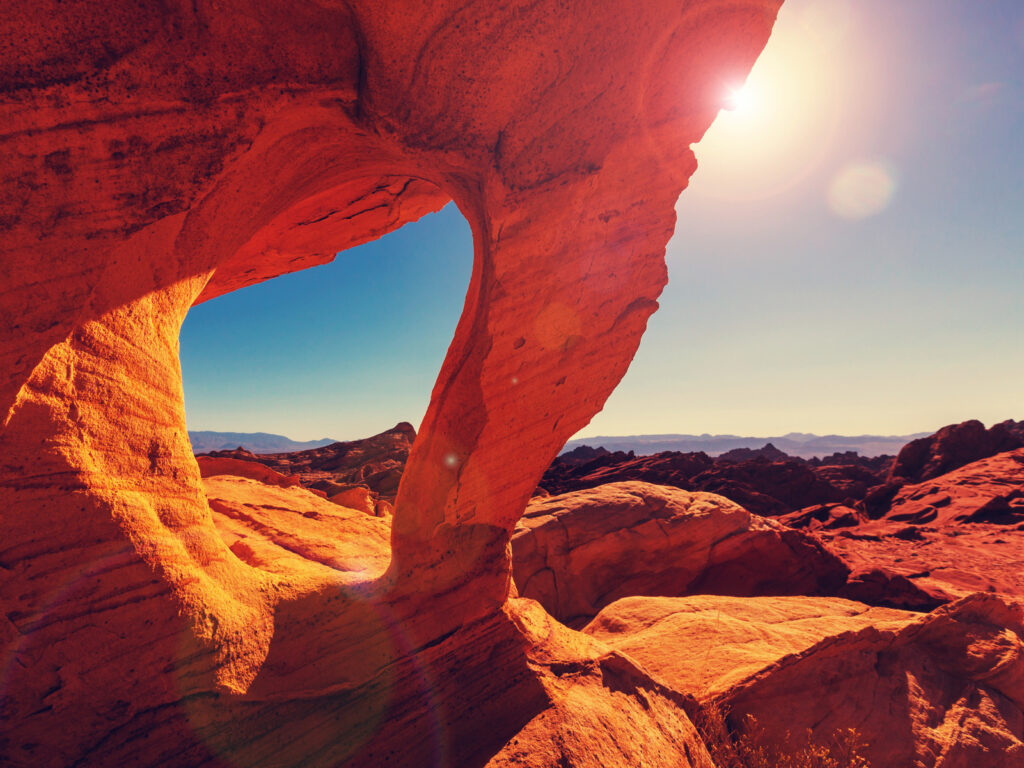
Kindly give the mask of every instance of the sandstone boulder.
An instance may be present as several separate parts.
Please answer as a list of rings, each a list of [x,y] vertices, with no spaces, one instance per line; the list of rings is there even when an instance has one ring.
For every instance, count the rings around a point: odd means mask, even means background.
[[[252,479],[263,483],[285,487],[301,485],[298,477],[283,474],[260,463],[242,459],[224,457],[204,456],[198,456],[196,459],[202,478],[230,475]]]
[[[341,506],[359,510],[367,514],[376,515],[377,500],[374,494],[364,486],[349,486],[327,497],[330,501]]]
[[[606,605],[626,595],[684,595],[698,593],[745,595],[784,594],[832,594],[844,583],[847,572],[841,562],[813,539],[768,519],[760,518],[722,497],[639,482],[624,482],[532,501],[512,538],[513,572],[520,595],[538,600],[554,617],[573,625],[586,621]]]
[[[610,605],[583,631],[624,652],[657,677],[723,711],[736,737],[756,742],[770,754],[773,747],[785,752],[802,743],[828,744],[844,731],[854,728],[872,768],[932,767],[937,768],[1017,768],[1024,760],[1024,605],[978,593],[924,615],[863,606],[845,601],[804,598],[630,598]]]

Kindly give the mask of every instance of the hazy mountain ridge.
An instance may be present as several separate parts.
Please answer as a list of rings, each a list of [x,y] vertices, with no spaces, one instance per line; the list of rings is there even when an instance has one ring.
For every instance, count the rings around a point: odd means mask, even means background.
[[[702,451],[713,457],[737,449],[759,449],[768,442],[789,455],[804,458],[854,451],[865,457],[897,454],[907,442],[932,434],[927,432],[896,436],[865,435],[851,436],[790,432],[785,435],[772,437],[754,437],[725,434],[717,435],[661,434],[586,437],[569,440],[562,452],[567,452],[582,445],[605,448],[610,451],[633,451],[638,455],[648,455],[665,451],[695,452]],[[285,453],[319,448],[338,441],[330,438],[307,441],[296,441],[282,435],[259,432],[252,433],[191,430],[187,433],[195,453],[235,449],[240,447],[257,454]]]
[[[260,432],[252,433],[205,431],[195,431],[189,430],[188,434],[194,453],[206,453],[212,451],[229,450],[241,447],[256,454],[292,452],[317,448],[332,444],[335,440],[328,438],[310,441],[296,441],[281,435]]]
[[[565,445],[564,453],[582,445],[605,448],[610,451],[632,451],[638,455],[648,455],[668,451],[693,452],[701,451],[711,456],[717,456],[732,450],[744,448],[753,449],[760,448],[769,443],[787,454],[805,459],[852,451],[866,457],[897,454],[907,442],[932,434],[927,432],[896,436],[862,435],[856,436],[826,435],[792,432],[785,435],[768,437],[749,437],[733,435],[716,435],[664,434],[617,436],[597,436],[572,439]]]

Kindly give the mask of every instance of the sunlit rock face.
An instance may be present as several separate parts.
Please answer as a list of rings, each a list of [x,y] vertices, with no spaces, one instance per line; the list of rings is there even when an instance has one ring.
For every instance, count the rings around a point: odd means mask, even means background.
[[[854,728],[868,765],[884,767],[911,766],[1017,768],[1024,760],[1024,603],[1001,596],[977,593],[926,614],[868,606],[843,599],[806,597],[740,598],[702,595],[688,598],[634,597],[619,600],[603,610],[583,631],[629,656],[666,683],[726,713],[731,725],[768,755],[806,754],[807,743],[828,748]],[[818,765],[864,765],[848,760]],[[782,760],[770,759],[754,765],[782,765]]]
[[[675,698],[655,691],[652,711],[637,704],[655,684],[606,657],[609,649],[557,640],[521,603],[509,604],[509,534],[555,451],[600,408],[630,362],[666,278],[663,251],[674,225],[674,203],[696,165],[690,150],[715,117],[723,84],[742,80],[769,35],[780,0],[726,0],[562,3],[246,2],[147,3],[128,0],[66,4],[16,0],[4,7],[0,64],[0,533],[0,763],[7,765],[483,765],[519,732],[568,765],[634,765],[646,743],[634,734],[593,749],[561,737],[555,710],[573,697],[583,723],[615,710],[658,719],[674,765],[700,765],[704,759]],[[398,492],[388,568],[271,567],[219,534],[187,439],[178,355],[178,329],[193,303],[314,264],[437,209],[454,198],[474,230],[475,260],[465,307]],[[590,671],[567,685],[564,660]]]
[[[638,595],[681,596],[695,594],[721,594],[738,596],[835,594],[845,582],[849,570],[814,538],[754,514],[721,496],[634,481],[614,483],[587,490],[531,501],[512,538],[513,571],[519,594],[537,600],[553,616],[572,626],[583,626],[604,607],[620,598]]]
[[[849,565],[854,574],[851,597],[871,602],[879,573],[886,572],[937,604],[979,592],[996,592],[1021,598],[1024,594],[1024,447],[978,460],[934,478],[900,487],[882,516],[847,529],[853,537],[838,529],[819,531],[819,537]]]

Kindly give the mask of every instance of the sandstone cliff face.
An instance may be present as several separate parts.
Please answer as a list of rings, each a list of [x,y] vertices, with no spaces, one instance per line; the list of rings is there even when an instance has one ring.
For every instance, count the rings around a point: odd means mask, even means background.
[[[664,248],[674,226],[674,203],[696,165],[689,149],[716,116],[722,84],[742,80],[769,35],[779,0],[645,1],[624,14],[619,3],[465,3],[255,2],[136,3],[129,0],[48,5],[16,0],[4,12],[0,136],[0,524],[3,762],[12,765],[409,765],[418,761],[481,765],[555,699],[531,660],[537,645],[506,610],[509,536],[546,465],[602,405],[627,368],[665,281]],[[300,578],[240,556],[219,532],[186,433],[177,344],[182,319],[195,302],[316,263],[437,209],[454,198],[474,231],[475,263],[462,315],[397,494],[388,569],[378,577],[304,569]],[[697,763],[682,714],[664,736],[684,766]],[[578,765],[632,760],[581,745],[565,760]]]

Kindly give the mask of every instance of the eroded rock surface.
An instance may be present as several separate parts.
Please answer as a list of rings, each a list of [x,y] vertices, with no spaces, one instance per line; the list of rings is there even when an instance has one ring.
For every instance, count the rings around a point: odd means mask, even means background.
[[[1020,423],[1009,421],[996,424],[987,430],[980,421],[970,420],[962,423],[946,426],[932,435],[912,441],[901,450],[890,471],[890,479],[903,483],[917,483],[938,477],[975,461],[1024,446],[1024,437]]]
[[[550,493],[565,493],[619,481],[638,480],[690,490],[720,494],[761,516],[780,516],[815,504],[851,502],[862,497],[868,489],[884,481],[886,463],[869,458],[808,461],[788,456],[773,448],[753,450],[741,449],[713,459],[703,452],[687,453],[669,451],[645,456],[635,456],[629,453],[593,450],[586,452],[577,450],[570,455],[557,457],[541,479],[541,488]]]
[[[834,594],[845,581],[848,571],[838,559],[810,537],[768,519],[757,517],[723,497],[640,482],[624,482],[532,501],[512,538],[514,577],[520,594],[539,601],[554,617],[575,626],[586,622],[608,603],[629,595],[656,595],[679,596],[700,593],[741,595]]]
[[[678,690],[706,701],[727,692],[744,680],[776,664],[782,658],[804,652],[826,638],[871,627],[901,628],[918,617],[916,613],[871,606],[839,598],[798,596],[743,598],[698,595],[683,598],[665,597],[628,597],[609,605],[582,630],[639,661],[646,669]]]
[[[888,506],[888,512],[876,520],[861,519],[855,527],[837,527],[817,532],[820,538],[850,566],[854,573],[884,572],[905,580],[940,603],[978,591],[1024,596],[1024,449],[1018,449],[973,462],[953,471],[918,484],[901,486]],[[872,591],[861,592],[857,599],[867,599]]]
[[[202,477],[231,476],[244,477],[264,483],[284,487],[293,487],[301,484],[300,478],[278,472],[262,464],[244,459],[222,456],[197,456],[196,460]]]
[[[248,451],[220,451],[211,453],[210,457],[231,457],[262,464],[278,472],[296,477],[303,486],[323,492],[330,497],[358,485],[367,488],[377,497],[393,502],[416,435],[414,428],[406,422],[401,422],[392,429],[365,439],[334,443],[318,448],[278,454],[254,454]]]
[[[505,608],[510,582],[508,539],[539,479],[562,445],[598,411],[627,368],[666,279],[664,249],[675,223],[674,205],[696,164],[690,149],[718,114],[723,84],[742,82],[769,35],[779,0],[653,1],[622,10],[620,3],[480,3],[254,2],[137,3],[130,0],[53,4],[14,0],[0,20],[4,49],[0,103],[0,520],[1,762],[8,765],[338,765],[483,764],[550,703],[532,648]],[[302,577],[261,565],[254,537],[241,558],[219,531],[186,435],[177,335],[190,305],[316,263],[456,201],[474,231],[475,261],[463,312],[396,495],[388,570],[376,578],[319,563]],[[580,747],[565,758],[569,765],[627,764],[643,751],[621,755]],[[665,744],[685,745],[686,723],[665,726]]]
[[[238,558],[250,565],[271,573],[306,578],[315,573],[325,581],[355,574],[363,582],[379,577],[385,572],[390,559],[390,529],[384,521],[366,515],[364,510],[347,508],[324,499],[300,487],[278,488],[236,476],[216,476],[203,479],[203,483],[216,528],[223,541]]]
[[[1024,763],[1024,605],[979,593],[926,615],[863,606],[843,600],[804,598],[632,598],[609,605],[584,631],[637,660],[656,677],[725,711],[737,733],[751,732],[748,716],[754,718],[762,744],[797,745],[809,730],[811,742],[828,745],[840,731],[856,728],[871,765],[880,768],[903,766],[962,768],[981,765],[1010,768]]]
[[[813,737],[822,742],[838,729],[856,727],[866,744],[865,753],[873,766],[913,765],[958,768],[985,765],[994,768],[1014,768],[1024,763],[1024,633],[1021,604],[979,594],[941,608],[902,627],[874,626],[828,638],[802,653],[780,659],[776,665],[734,687],[722,700],[736,718],[751,716],[777,740],[788,731],[797,733],[809,728]],[[803,695],[811,684],[816,695]]]

